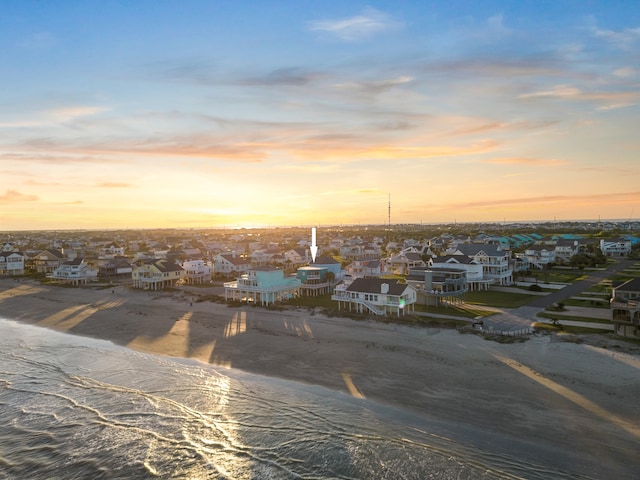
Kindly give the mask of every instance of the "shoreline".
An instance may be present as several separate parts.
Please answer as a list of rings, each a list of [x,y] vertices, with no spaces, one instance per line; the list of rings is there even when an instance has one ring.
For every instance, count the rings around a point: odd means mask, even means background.
[[[123,286],[101,289],[93,287],[65,288],[40,284],[36,281],[1,279],[0,284],[0,317],[73,334],[98,338],[143,352],[193,359],[218,366],[320,386],[420,414],[509,435],[519,440],[545,443],[568,452],[579,449],[587,456],[601,455],[604,448],[611,461],[630,461],[640,448],[640,383],[640,356],[594,345],[551,341],[553,336],[534,336],[525,343],[500,344],[454,330],[425,328],[366,320],[354,320],[297,310],[269,310],[248,306],[235,308],[209,302],[190,302],[162,292],[133,291]]]

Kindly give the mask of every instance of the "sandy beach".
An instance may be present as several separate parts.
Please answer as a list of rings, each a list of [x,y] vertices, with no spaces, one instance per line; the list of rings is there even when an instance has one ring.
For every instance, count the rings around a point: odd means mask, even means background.
[[[99,338],[142,351],[187,358],[254,373],[323,386],[439,419],[506,434],[521,442],[547,443],[551,448],[597,458],[612,464],[636,460],[640,445],[640,356],[632,350],[621,351],[614,340],[603,346],[555,341],[553,336],[535,336],[523,344],[500,344],[455,331],[410,327],[372,321],[330,318],[303,310],[267,310],[249,306],[234,308],[210,302],[198,302],[182,294],[135,291],[123,286],[105,289],[49,286],[26,280],[1,279],[0,284],[0,316],[74,334]]]

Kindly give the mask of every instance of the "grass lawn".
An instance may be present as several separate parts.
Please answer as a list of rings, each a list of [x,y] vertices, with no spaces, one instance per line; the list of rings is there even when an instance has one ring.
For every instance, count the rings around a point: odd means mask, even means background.
[[[562,325],[556,326],[539,322],[535,322],[532,327],[537,331],[562,332],[576,334],[595,334],[593,333],[610,334],[612,331],[599,329],[594,329],[586,327],[578,327]]]
[[[569,306],[574,306],[594,308],[606,309],[610,308],[609,298],[595,298],[592,300],[584,300],[569,298],[562,301],[563,304]]]
[[[604,280],[588,288],[585,292],[589,292],[604,293],[610,294],[611,292],[611,281],[609,280]]]
[[[586,275],[582,272],[578,270],[542,270],[540,271],[536,270],[531,272],[531,274],[526,276],[537,278],[540,283],[571,283],[586,278]]]
[[[331,294],[327,294],[319,296],[301,296],[282,303],[286,305],[315,308],[316,307],[321,307],[329,309],[337,309],[338,305],[337,301],[331,300]]]
[[[536,296],[523,293],[515,293],[495,291],[490,290],[488,291],[479,291],[467,292],[463,297],[465,302],[472,304],[502,308],[516,308],[527,304],[537,297]]]
[[[472,319],[478,316],[487,316],[492,314],[492,312],[484,311],[477,311],[470,308],[454,306],[440,307],[427,306],[415,304],[415,312],[430,313],[444,315],[458,316]]]
[[[551,320],[556,319],[560,321],[564,320],[571,321],[577,321],[581,322],[594,323],[608,324],[612,323],[608,320],[588,317],[579,317],[573,316],[563,315],[559,312],[541,312],[536,315],[539,317],[546,318]]]

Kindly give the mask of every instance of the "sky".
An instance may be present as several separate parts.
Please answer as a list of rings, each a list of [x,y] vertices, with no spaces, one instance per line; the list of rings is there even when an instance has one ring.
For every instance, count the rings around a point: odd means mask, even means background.
[[[0,0],[0,219],[0,230],[242,227],[303,225],[386,224],[390,197],[392,223],[416,223],[623,219],[640,219],[640,2],[611,0],[519,1],[373,1],[243,0],[30,1]]]

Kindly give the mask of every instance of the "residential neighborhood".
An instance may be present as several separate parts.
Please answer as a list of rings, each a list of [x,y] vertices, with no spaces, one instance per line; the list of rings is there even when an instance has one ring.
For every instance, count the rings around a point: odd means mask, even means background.
[[[232,230],[185,230],[169,229],[102,232],[82,231],[58,232],[5,232],[0,255],[0,277],[18,277],[29,276],[62,285],[77,286],[96,284],[126,285],[133,289],[153,291],[190,287],[211,287],[225,300],[266,306],[307,297],[325,297],[339,311],[398,317],[421,308],[441,308],[463,304],[468,295],[527,286],[527,279],[539,278],[552,269],[578,270],[633,256],[640,249],[639,223],[571,224],[478,225],[396,226],[392,229],[376,226],[319,228],[319,254],[313,262],[310,252],[310,230],[306,228],[242,229]],[[610,287],[612,314],[616,334],[636,337],[640,328],[634,292],[638,282],[627,281]]]

